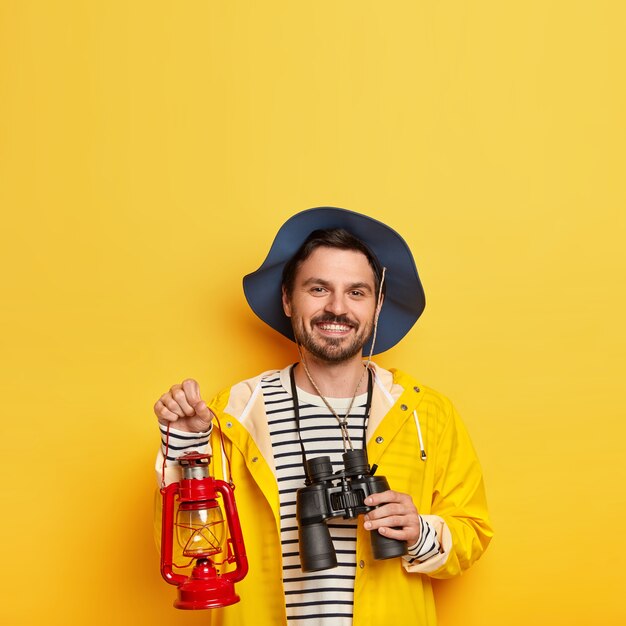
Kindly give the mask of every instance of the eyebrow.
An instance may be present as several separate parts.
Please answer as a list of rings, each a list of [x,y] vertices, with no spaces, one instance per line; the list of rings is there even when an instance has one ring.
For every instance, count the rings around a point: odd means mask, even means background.
[[[325,287],[330,287],[332,286],[330,282],[326,280],[321,278],[312,277],[303,282],[302,286],[305,287],[312,285],[319,285]],[[348,290],[359,289],[366,290],[369,292],[373,292],[372,286],[365,282],[356,282],[348,285]]]

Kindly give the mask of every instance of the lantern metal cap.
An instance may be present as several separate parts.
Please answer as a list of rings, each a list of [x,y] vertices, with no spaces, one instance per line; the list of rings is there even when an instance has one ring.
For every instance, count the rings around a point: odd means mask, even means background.
[[[178,459],[179,464],[184,467],[205,466],[209,464],[212,455],[205,453],[187,452]]]

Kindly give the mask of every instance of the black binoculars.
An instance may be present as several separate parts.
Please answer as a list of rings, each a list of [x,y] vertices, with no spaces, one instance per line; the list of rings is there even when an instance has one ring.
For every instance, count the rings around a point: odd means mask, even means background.
[[[321,456],[306,461],[306,486],[297,490],[296,511],[299,530],[300,558],[302,571],[311,572],[337,567],[337,559],[326,521],[335,518],[353,519],[376,508],[364,504],[365,497],[388,490],[389,486],[385,476],[374,476],[376,465],[370,470],[365,450],[349,450],[343,454],[344,469],[333,473],[330,457]],[[385,537],[376,531],[370,533],[374,559],[388,559],[406,554],[406,542]]]

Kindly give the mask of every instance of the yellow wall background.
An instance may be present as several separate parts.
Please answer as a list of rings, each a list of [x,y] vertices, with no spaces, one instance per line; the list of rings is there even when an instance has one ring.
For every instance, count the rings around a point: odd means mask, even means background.
[[[256,320],[245,304],[239,279],[262,262],[276,229],[291,213],[330,204],[367,213],[398,229],[413,249],[427,293],[427,312],[401,345],[378,360],[407,370],[456,401],[482,459],[497,536],[484,558],[462,578],[437,585],[441,626],[626,624],[623,593],[626,543],[624,356],[626,345],[624,148],[626,136],[624,4],[616,0],[381,2],[70,1],[3,0],[0,4],[0,118],[2,473],[0,622],[9,626],[44,624],[131,624],[204,625],[207,615],[173,610],[174,589],[161,581],[152,536],[153,458],[158,442],[151,404],[173,383],[195,375],[209,396],[225,385],[294,359],[291,347]]]

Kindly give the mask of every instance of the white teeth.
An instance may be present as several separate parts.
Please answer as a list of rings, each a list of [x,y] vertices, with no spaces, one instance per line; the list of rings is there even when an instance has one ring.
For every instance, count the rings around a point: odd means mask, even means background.
[[[350,326],[341,325],[337,324],[320,324],[320,328],[323,330],[333,332],[344,332],[350,329]]]

